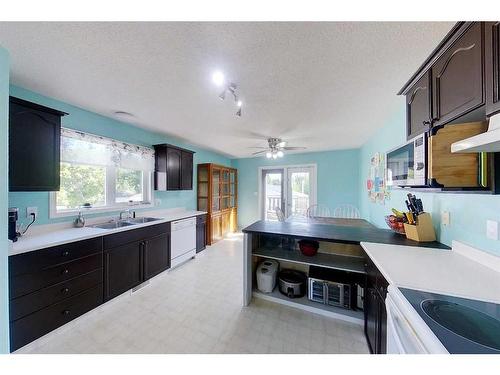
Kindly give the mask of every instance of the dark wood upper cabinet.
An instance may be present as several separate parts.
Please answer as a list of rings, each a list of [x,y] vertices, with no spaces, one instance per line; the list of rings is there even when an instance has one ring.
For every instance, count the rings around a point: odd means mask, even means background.
[[[171,145],[164,144],[160,145],[155,145],[155,190],[192,190],[193,186],[193,156],[194,152],[189,150],[184,149]]]
[[[60,145],[61,119],[66,113],[10,96],[9,111],[9,191],[58,191],[60,187]]]
[[[489,116],[500,112],[500,22],[485,22],[485,75],[486,97],[486,114]]]
[[[407,138],[410,139],[430,129],[431,121],[431,81],[429,72],[426,72],[413,86],[406,95],[407,132]]]
[[[433,91],[433,125],[443,125],[485,104],[483,85],[483,25],[479,22],[471,24],[461,37],[454,42],[439,58],[431,68]]]
[[[187,190],[192,190],[193,186],[193,152],[182,151],[181,166],[181,183],[182,189]]]

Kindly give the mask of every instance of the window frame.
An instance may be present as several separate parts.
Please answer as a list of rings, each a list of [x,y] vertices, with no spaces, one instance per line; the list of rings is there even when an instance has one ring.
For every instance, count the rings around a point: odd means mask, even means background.
[[[149,170],[125,168],[117,165],[102,165],[90,163],[85,163],[62,161],[60,162],[78,165],[96,166],[105,168],[105,206],[86,208],[77,208],[57,210],[57,191],[53,191],[49,193],[49,218],[57,218],[75,216],[81,211],[92,214],[97,213],[114,212],[129,208],[139,209],[140,208],[150,208],[154,206],[153,202],[154,198],[154,172]],[[126,202],[116,203],[116,175],[119,168],[142,172],[142,176],[143,196],[144,200],[140,202]]]

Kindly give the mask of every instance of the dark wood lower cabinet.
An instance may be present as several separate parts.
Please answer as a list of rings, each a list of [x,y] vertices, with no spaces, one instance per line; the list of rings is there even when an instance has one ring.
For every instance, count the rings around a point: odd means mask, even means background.
[[[105,263],[104,267],[105,271],[105,300],[111,299],[126,291],[135,287],[152,277],[164,271],[170,267],[170,224],[160,224],[153,226],[111,235],[112,238],[104,241],[105,247],[104,253]],[[111,248],[106,248],[106,244],[120,244],[119,246]]]
[[[365,334],[371,353],[376,354],[386,354],[387,332],[387,317],[385,303],[388,283],[371,261],[367,261],[367,279],[364,302],[364,315],[365,319],[364,326]]]
[[[202,251],[206,248],[207,237],[206,224],[206,215],[201,215],[197,217],[196,232],[196,252],[198,253]]]
[[[104,296],[105,300],[109,300],[138,285],[142,282],[143,277],[142,272],[142,242],[135,242],[105,250],[104,255],[105,285],[104,283],[105,291]]]
[[[146,280],[157,275],[162,272],[170,268],[170,234],[164,234],[144,241],[143,252],[144,280]]]
[[[10,349],[14,351],[100,305],[104,302],[129,290],[170,267],[170,223],[163,223],[109,235],[89,240],[81,241],[9,257],[9,285]]]
[[[18,320],[11,322],[10,327],[10,336],[11,352],[59,327],[100,305],[103,299],[102,292],[102,283],[88,290],[45,308]]]

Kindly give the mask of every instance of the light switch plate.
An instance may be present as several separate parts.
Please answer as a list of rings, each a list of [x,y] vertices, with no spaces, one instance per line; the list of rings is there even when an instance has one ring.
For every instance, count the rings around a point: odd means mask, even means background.
[[[486,231],[486,235],[488,239],[497,240],[498,240],[498,222],[496,221],[491,220],[487,220]]]
[[[36,218],[38,217],[38,211],[37,207],[27,207],[26,212],[26,217],[32,219],[31,214],[34,213]]]
[[[441,214],[441,224],[444,226],[449,226],[450,224],[450,215],[449,211],[442,211]]]

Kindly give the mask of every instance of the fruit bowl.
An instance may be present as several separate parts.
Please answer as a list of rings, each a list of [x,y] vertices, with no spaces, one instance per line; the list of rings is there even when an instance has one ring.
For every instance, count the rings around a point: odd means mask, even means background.
[[[404,219],[402,218],[397,217],[394,215],[387,215],[386,217],[385,215],[385,220],[390,229],[399,234],[405,234],[404,223]]]

